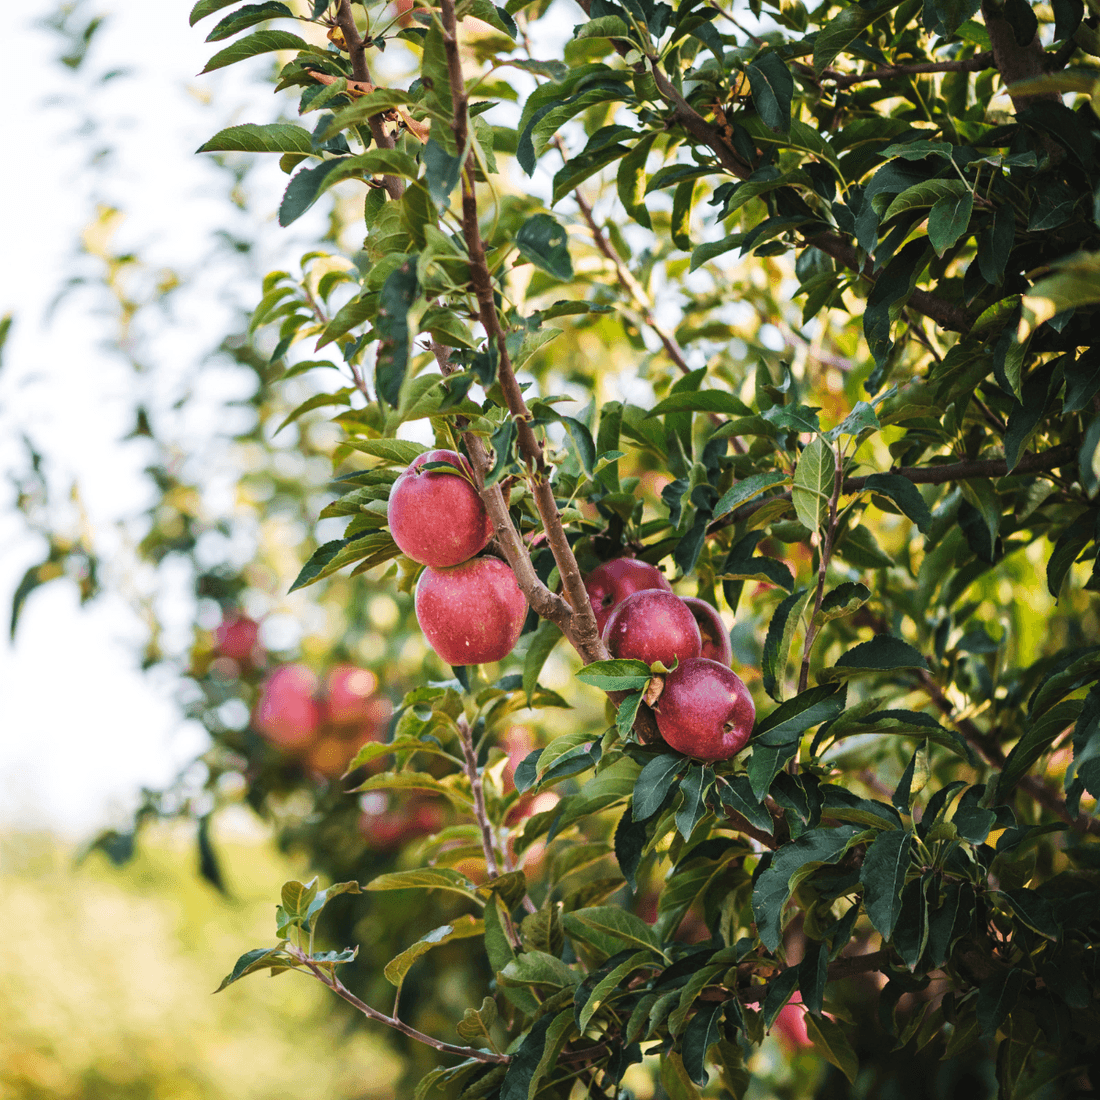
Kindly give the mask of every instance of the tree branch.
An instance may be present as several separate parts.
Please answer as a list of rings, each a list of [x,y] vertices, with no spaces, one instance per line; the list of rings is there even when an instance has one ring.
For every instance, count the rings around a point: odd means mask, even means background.
[[[824,70],[822,78],[835,84],[838,88],[845,89],[859,83],[885,79],[896,76],[931,73],[980,71],[988,68],[993,61],[993,51],[983,51],[972,58],[958,61],[933,62],[891,66],[859,73],[847,74],[831,69]]]
[[[487,263],[479,226],[475,186],[475,162],[471,152],[466,158],[461,181],[463,234],[469,255],[471,279],[478,303],[479,317],[488,339],[496,341],[498,352],[498,378],[509,410],[516,424],[519,449],[527,467],[533,498],[562,580],[564,596],[572,611],[564,632],[586,663],[606,658],[607,654],[597,631],[595,619],[579,568],[561,523],[542,448],[531,427],[531,417],[516,378],[495,304],[492,279]],[[457,149],[466,150],[468,142],[468,100],[458,51],[457,24],[454,0],[441,0],[440,10],[454,113],[452,128]]]
[[[366,58],[367,46],[359,34],[349,0],[340,0],[336,12],[336,20],[345,42],[351,63],[354,77],[358,81],[373,84],[369,67]],[[373,140],[378,147],[384,149],[392,149],[395,145],[395,139],[385,131],[381,115],[373,115],[368,121]],[[400,198],[404,191],[404,182],[396,176],[382,176],[382,185],[393,200]]]

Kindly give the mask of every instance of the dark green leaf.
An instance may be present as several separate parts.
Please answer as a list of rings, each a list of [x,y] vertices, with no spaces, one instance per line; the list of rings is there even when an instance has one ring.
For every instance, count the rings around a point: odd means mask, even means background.
[[[635,783],[632,798],[632,819],[637,822],[645,821],[659,810],[674,782],[677,774],[685,765],[686,761],[678,754],[666,754],[657,755],[644,766]]]
[[[824,622],[849,615],[865,604],[871,595],[870,590],[860,582],[843,582],[827,594],[823,599],[816,617]]]
[[[794,633],[809,596],[809,589],[800,589],[783,600],[770,621],[763,651],[763,686],[770,696],[778,702],[782,698],[782,683]]]
[[[515,243],[521,257],[541,268],[557,280],[566,282],[574,278],[565,230],[550,214],[541,213],[529,218],[516,234]]]
[[[826,1016],[807,1016],[805,1021],[808,1035],[816,1051],[842,1072],[853,1086],[859,1069],[859,1060],[841,1025]]]
[[[832,667],[822,671],[819,678],[826,682],[879,672],[900,669],[927,669],[927,662],[915,648],[905,641],[886,634],[879,634],[870,640],[851,649]]]
[[[687,770],[679,785],[682,801],[675,815],[676,827],[682,837],[688,839],[706,812],[704,797],[704,789],[708,776],[709,768],[693,763]],[[709,776],[713,781],[713,772]]]
[[[312,150],[310,133],[302,127],[284,123],[274,123],[269,125],[243,124],[230,127],[219,132],[197,149],[197,153],[227,151],[294,153],[309,154]]]
[[[500,1090],[500,1100],[528,1100],[529,1090],[535,1072],[541,1061],[546,1042],[547,1033],[555,1018],[552,1013],[547,1013],[535,1021],[510,1061],[505,1078]]]
[[[825,721],[835,718],[843,711],[846,697],[846,689],[832,686],[819,686],[803,692],[776,707],[769,715],[758,721],[753,734],[753,745],[766,744],[774,745],[786,743]]]
[[[272,18],[285,17],[292,17],[293,13],[286,5],[275,0],[267,0],[262,3],[245,5],[218,22],[206,38],[207,42],[223,40],[243,30]]]
[[[979,1025],[983,1036],[992,1037],[1006,1020],[1015,1006],[1020,994],[1028,980],[1028,974],[1020,968],[1005,969],[986,980],[979,986],[976,1011]]]
[[[417,255],[409,257],[387,277],[379,296],[379,306],[375,325],[380,341],[376,359],[375,378],[376,392],[380,402],[384,401],[392,407],[397,408],[408,365],[409,350],[412,337],[409,324],[409,313],[420,292],[417,274]]]
[[[578,671],[577,676],[581,681],[604,691],[631,691],[645,688],[652,674],[643,661],[630,659],[619,659],[593,662]]]
[[[762,120],[772,131],[785,133],[790,129],[791,117],[791,104],[794,87],[794,81],[790,71],[777,53],[769,51],[757,57],[746,69],[752,93],[753,103]]]
[[[229,985],[246,976],[259,970],[288,965],[291,960],[282,953],[282,944],[273,948],[251,950],[240,957],[235,964],[230,974],[224,979],[215,992],[219,992],[223,990]]]
[[[722,495],[715,507],[711,519],[715,520],[725,515],[743,503],[763,493],[769,488],[788,482],[787,475],[779,472],[766,472],[752,475],[739,481]]]
[[[901,910],[900,896],[910,862],[914,835],[903,830],[889,830],[884,832],[868,847],[860,874],[860,880],[864,888],[864,906],[868,917],[875,929],[886,939],[892,935]]]
[[[866,479],[865,488],[888,498],[895,503],[906,516],[914,522],[922,534],[927,534],[932,524],[932,514],[920,493],[912,482],[900,475],[879,473],[871,475]]]
[[[313,51],[314,47],[298,36],[285,31],[275,30],[256,31],[213,56],[199,75],[205,74],[249,58],[278,50]]]
[[[706,1054],[710,1047],[721,1038],[720,1025],[724,1006],[723,1002],[709,1003],[701,1003],[685,1029],[682,1039],[682,1056],[684,1068],[690,1078],[698,1085],[705,1085],[708,1076],[705,1067]]]

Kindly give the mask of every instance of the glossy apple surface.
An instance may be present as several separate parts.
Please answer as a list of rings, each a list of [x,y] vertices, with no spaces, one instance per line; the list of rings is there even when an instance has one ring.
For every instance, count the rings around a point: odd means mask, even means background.
[[[403,553],[414,561],[437,568],[454,566],[472,558],[486,546],[492,536],[492,527],[483,502],[472,482],[461,476],[443,471],[426,471],[421,468],[428,462],[447,462],[470,473],[470,468],[465,458],[450,450],[434,450],[419,456],[392,486],[387,507],[387,517],[391,535]]]
[[[660,660],[668,669],[676,662],[700,657],[702,637],[694,616],[682,600],[671,592],[658,589],[646,589],[630,595],[611,611],[603,631],[603,639],[612,657],[639,659],[650,665]]]
[[[259,632],[259,624],[247,616],[231,612],[220,623],[215,632],[215,647],[219,655],[242,663],[251,661],[257,653],[257,647]]]
[[[584,582],[596,617],[597,627],[601,634],[612,611],[625,599],[636,592],[651,589],[660,589],[671,593],[671,585],[658,568],[635,558],[622,557],[605,562],[587,575]]]
[[[498,558],[486,555],[447,569],[425,568],[417,584],[415,606],[418,622],[430,645],[443,660],[454,667],[500,661],[510,653],[519,638],[527,612],[527,603],[510,567]]]
[[[674,749],[688,756],[705,761],[728,760],[742,750],[750,737],[755,719],[755,707],[747,687],[729,667],[707,658],[695,658],[684,662],[665,677],[664,687],[654,709],[658,728],[665,741]]]
[[[312,743],[321,723],[320,708],[314,697],[318,687],[317,677],[305,666],[294,664],[282,666],[274,671],[263,684],[253,718],[253,723],[258,732],[268,740],[284,749],[300,749]]]
[[[732,649],[729,634],[719,613],[711,604],[699,598],[685,597],[683,601],[691,611],[699,627],[702,638],[702,657],[714,660],[728,667],[732,661]]]

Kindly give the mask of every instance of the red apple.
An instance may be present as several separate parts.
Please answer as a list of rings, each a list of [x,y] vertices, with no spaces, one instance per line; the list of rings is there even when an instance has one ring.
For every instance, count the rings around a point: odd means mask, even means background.
[[[728,760],[744,748],[752,731],[755,718],[755,707],[747,687],[729,667],[704,657],[682,661],[679,667],[665,677],[663,689],[654,708],[658,729],[670,747],[688,756],[707,761]]]
[[[312,743],[321,722],[320,709],[314,697],[318,684],[317,677],[305,666],[295,664],[282,666],[274,671],[263,684],[253,718],[254,726],[266,739],[284,749],[300,749]]]
[[[702,657],[714,660],[728,667],[732,661],[732,648],[728,632],[718,611],[710,603],[698,598],[683,598],[683,602],[688,606],[696,620],[702,636]]]
[[[443,660],[453,666],[473,665],[501,660],[512,651],[520,635],[527,612],[527,603],[510,567],[498,558],[486,555],[446,569],[426,568],[418,581],[415,598],[416,617],[430,645]]]
[[[259,631],[259,624],[249,617],[236,612],[230,612],[223,619],[215,633],[215,647],[219,655],[243,663],[252,661],[256,653]]]
[[[377,677],[371,671],[353,666],[343,665],[331,670],[326,679],[325,717],[328,722],[338,725],[350,725],[362,723],[369,716],[372,697],[378,685]]]
[[[640,659],[649,666],[660,660],[669,669],[678,660],[682,662],[700,655],[702,644],[701,632],[692,613],[682,600],[671,592],[658,589],[646,589],[630,595],[611,611],[603,631],[603,639],[612,657]]]
[[[629,596],[636,592],[649,589],[660,589],[668,592],[672,591],[670,583],[657,567],[633,558],[624,557],[611,560],[602,564],[586,576],[585,584],[596,618],[597,627],[601,634],[613,609]]]
[[[427,462],[447,462],[472,476],[467,460],[455,452],[447,450],[434,450],[419,456],[395,482],[388,497],[387,516],[391,535],[404,554],[419,563],[438,568],[457,565],[472,558],[486,546],[492,536],[492,526],[483,503],[472,481],[457,474],[421,470]]]
[[[802,1002],[800,994],[796,993],[788,1003],[784,1005],[774,1023],[773,1028],[781,1042],[791,1050],[805,1049],[814,1046],[808,1034]]]

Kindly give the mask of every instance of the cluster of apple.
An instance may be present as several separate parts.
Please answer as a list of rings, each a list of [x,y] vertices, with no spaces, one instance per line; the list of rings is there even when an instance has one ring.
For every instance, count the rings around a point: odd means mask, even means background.
[[[419,456],[393,484],[386,511],[391,535],[404,555],[425,566],[417,584],[415,599],[416,618],[430,645],[443,660],[454,667],[499,661],[511,652],[519,638],[527,612],[527,603],[510,567],[496,556],[477,556],[491,540],[494,531],[465,458],[450,450],[434,450]],[[440,462],[463,472],[423,468]]]
[[[276,669],[264,680],[253,715],[253,727],[268,741],[289,755],[298,758],[309,770],[331,778],[340,777],[362,744],[383,738],[392,712],[391,703],[385,696],[377,693],[378,681],[371,671],[353,666],[338,666],[329,672],[323,684],[310,668],[300,664],[287,664]]]
[[[585,577],[585,585],[606,647],[613,658],[637,659],[652,667],[659,663],[671,671],[654,678],[645,700],[651,706],[658,731],[667,744],[686,755],[710,761],[728,760],[746,745],[755,719],[755,707],[747,687],[731,668],[732,652],[729,637],[717,610],[703,599],[678,597],[658,568],[636,559],[618,558],[602,564]]]
[[[640,659],[648,666],[663,665],[667,673],[654,678],[647,696],[661,737],[674,749],[702,760],[728,760],[746,745],[756,712],[745,683],[730,669],[732,654],[728,635],[717,610],[703,600],[676,596],[664,575],[656,567],[633,558],[619,558],[602,564],[584,580],[602,637],[612,657]],[[395,480],[386,510],[392,538],[406,556],[425,566],[417,585],[415,603],[418,622],[431,646],[445,662],[457,666],[491,662],[505,658],[517,642],[527,613],[527,604],[511,569],[496,556],[478,556],[493,536],[492,526],[465,458],[453,451],[435,449],[420,456]],[[440,462],[446,467],[425,468]]]

